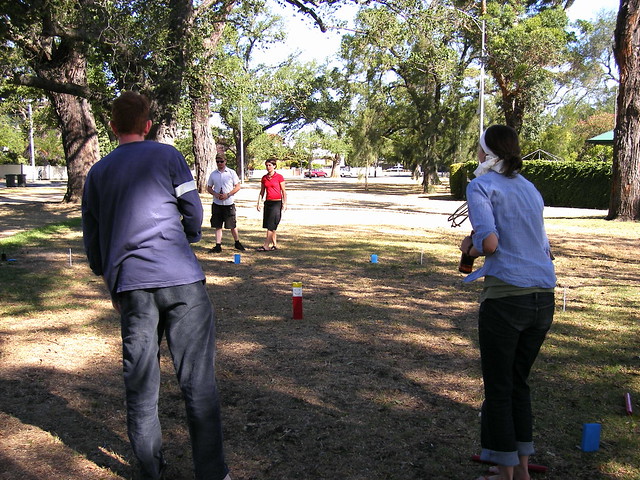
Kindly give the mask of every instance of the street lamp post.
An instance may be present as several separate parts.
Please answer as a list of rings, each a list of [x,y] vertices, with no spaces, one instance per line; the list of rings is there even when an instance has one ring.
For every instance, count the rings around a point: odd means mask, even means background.
[[[484,133],[484,95],[485,73],[486,41],[486,26],[484,18],[479,22],[477,18],[467,12],[456,8],[457,11],[465,15],[472,20],[475,25],[480,29],[481,35],[481,52],[480,67],[479,90],[479,130],[480,136]],[[481,13],[483,17],[486,13],[486,0],[482,0]]]
[[[484,18],[481,22],[481,33],[482,37],[481,42],[481,66],[479,84],[479,126],[480,136],[482,136],[484,129],[484,91],[485,69],[485,22]]]
[[[31,100],[28,100],[29,129],[29,138],[30,152],[30,156],[32,175],[32,180],[36,181],[35,162],[34,144],[33,137],[33,126],[32,111],[32,107]]]
[[[479,125],[480,137],[484,132],[484,92],[485,70],[486,48],[486,26],[484,17],[486,14],[486,0],[481,0],[481,13],[482,17],[481,24],[481,68],[479,84]]]
[[[240,173],[240,182],[244,184],[244,151],[243,128],[243,108],[241,104],[240,109],[240,124],[239,128],[240,138]]]

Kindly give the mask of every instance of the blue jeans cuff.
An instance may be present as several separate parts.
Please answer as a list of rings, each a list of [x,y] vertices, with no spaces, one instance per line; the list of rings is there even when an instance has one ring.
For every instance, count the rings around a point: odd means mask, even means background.
[[[518,451],[518,455],[521,456],[530,456],[534,454],[535,452],[533,442],[516,442],[516,446]]]
[[[519,459],[517,451],[509,452],[504,452],[491,450],[483,448],[480,455],[480,459],[483,461],[494,463],[498,465],[505,466],[515,466],[519,464]]]
[[[483,448],[480,456],[480,460],[494,463],[498,465],[509,466],[514,466],[519,464],[519,456],[532,456],[535,452],[533,442],[516,442],[517,451],[507,452],[496,451]]]

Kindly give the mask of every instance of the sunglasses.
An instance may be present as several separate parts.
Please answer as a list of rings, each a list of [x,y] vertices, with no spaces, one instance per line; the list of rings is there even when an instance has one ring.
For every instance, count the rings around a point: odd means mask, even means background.
[[[225,161],[223,160],[216,160],[216,163],[221,164],[221,163],[225,163]]]

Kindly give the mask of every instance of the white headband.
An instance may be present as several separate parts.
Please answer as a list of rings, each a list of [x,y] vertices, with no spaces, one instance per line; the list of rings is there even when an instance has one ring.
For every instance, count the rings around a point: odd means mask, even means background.
[[[475,177],[479,177],[487,173],[492,170],[498,173],[502,173],[503,161],[498,158],[487,145],[485,139],[486,130],[481,136],[479,142],[482,149],[486,155],[484,162],[480,163],[474,172]]]
[[[487,145],[485,140],[486,130],[482,133],[482,134],[479,141],[481,147],[485,153],[486,154],[495,157],[497,157]]]

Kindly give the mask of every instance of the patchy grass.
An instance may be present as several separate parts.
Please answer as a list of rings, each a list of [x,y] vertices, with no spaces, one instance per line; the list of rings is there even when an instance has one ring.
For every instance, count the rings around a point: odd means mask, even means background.
[[[286,225],[280,235],[281,250],[265,253],[246,251],[237,265],[226,233],[223,254],[208,254],[214,233],[206,228],[204,241],[194,247],[208,277],[209,291],[218,315],[218,377],[222,398],[227,453],[234,480],[415,479],[474,479],[486,470],[469,459],[479,452],[479,408],[482,398],[476,328],[477,298],[481,284],[464,285],[456,268],[461,231],[393,226],[328,227]],[[126,435],[121,374],[119,323],[101,280],[90,273],[83,255],[79,224],[56,217],[55,226],[7,238],[15,261],[0,263],[0,459],[0,477],[21,480],[34,478],[95,479],[135,477]],[[640,372],[640,263],[637,256],[640,224],[566,218],[547,221],[558,273],[556,321],[532,374],[537,454],[531,461],[549,466],[549,474],[533,474],[537,479],[638,479]],[[163,381],[160,408],[171,479],[192,479],[189,442],[180,395],[166,350],[162,357]],[[600,451],[586,454],[580,450],[582,423],[603,423]],[[241,236],[246,247],[261,245],[264,233],[257,220],[242,219]],[[291,320],[291,282],[303,281],[304,320]],[[623,395],[631,392],[635,414],[626,416]],[[371,252],[379,255],[379,264],[369,263]],[[51,219],[44,215],[41,228]]]

